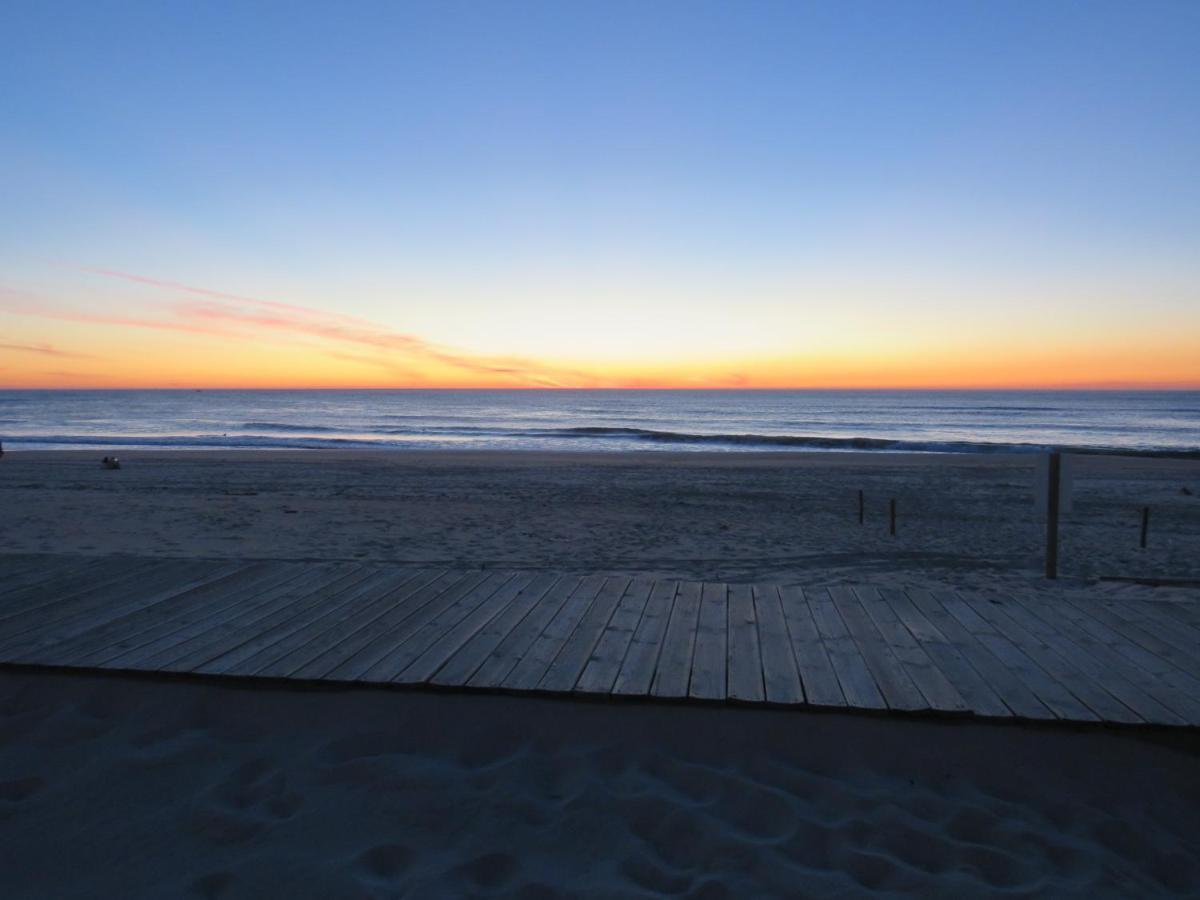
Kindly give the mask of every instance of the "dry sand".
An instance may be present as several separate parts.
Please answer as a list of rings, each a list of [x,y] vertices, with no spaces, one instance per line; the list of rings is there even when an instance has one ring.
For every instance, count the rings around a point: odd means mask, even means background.
[[[928,896],[1151,896],[1200,894],[1200,776],[1195,735],[1148,735],[824,714],[355,690],[317,692],[0,670],[0,895],[7,897],[250,897],[853,896],[875,892]],[[1098,575],[1200,576],[1200,463],[1153,460],[1083,460],[1063,534],[1064,579],[1051,586],[1040,578],[1042,527],[1033,510],[1034,465],[1030,458],[811,454],[205,453],[126,453],[121,471],[103,471],[95,453],[8,453],[0,463],[0,552],[367,560],[654,574],[705,579],[933,584],[1001,591],[1118,591],[1156,599],[1166,590],[1091,580]],[[1150,549],[1137,549],[1138,511],[1153,506]],[[899,535],[887,535],[886,507],[898,498]],[[857,524],[858,489],[867,491],[867,523]]]
[[[881,580],[971,587],[1040,589],[1044,527],[1034,508],[1035,460],[1029,456],[866,454],[395,452],[134,452],[124,454],[121,471],[103,470],[96,452],[17,452],[0,460],[0,551],[185,556],[363,560],[617,573],[643,572],[683,578],[821,583]],[[1062,522],[1062,571],[1073,584],[1102,575],[1200,577],[1200,461],[1078,457],[1074,511]],[[1138,549],[1141,507],[1152,506],[1150,547]],[[888,500],[897,499],[898,534],[888,535]],[[866,494],[866,523],[859,526],[857,493]]]
[[[650,897],[855,896],[870,892],[927,896],[1195,896],[1200,889],[1200,798],[1195,735],[1155,740],[1133,735],[823,714],[379,691],[276,691],[204,683],[9,673],[0,678],[0,880],[9,898],[274,897]]]

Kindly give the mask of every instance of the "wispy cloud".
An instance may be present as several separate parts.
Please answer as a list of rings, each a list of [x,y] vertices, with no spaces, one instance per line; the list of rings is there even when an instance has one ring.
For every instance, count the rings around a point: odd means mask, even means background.
[[[95,358],[90,355],[62,350],[50,344],[32,344],[5,342],[0,341],[0,352],[15,352],[33,354],[61,358],[87,359]]]
[[[56,307],[40,299],[0,289],[0,303],[9,310],[29,315],[88,323],[168,330],[233,338],[261,339],[264,334],[318,339],[347,349],[355,347],[371,351],[373,357],[356,356],[356,362],[369,361],[400,374],[407,371],[405,363],[432,362],[465,372],[522,384],[549,387],[595,385],[599,381],[595,376],[579,371],[562,369],[517,357],[482,355],[455,350],[372,321],[310,307],[212,289],[100,267],[76,266],[77,270],[107,278],[131,282],[168,293],[189,295],[188,299],[173,299],[158,305],[165,315],[126,316]]]

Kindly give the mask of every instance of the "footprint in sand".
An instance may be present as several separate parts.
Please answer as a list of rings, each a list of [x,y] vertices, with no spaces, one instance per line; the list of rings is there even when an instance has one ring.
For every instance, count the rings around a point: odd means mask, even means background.
[[[20,805],[44,787],[45,783],[44,779],[35,776],[17,779],[0,782],[0,803],[6,805]]]
[[[363,873],[365,880],[377,886],[399,886],[410,868],[414,854],[410,849],[400,844],[389,843],[373,846],[359,855],[358,864]]]
[[[191,829],[202,837],[219,844],[241,843],[249,840],[273,824],[292,817],[304,803],[299,793],[288,789],[287,779],[283,772],[273,768],[267,761],[259,759],[245,763],[233,771],[228,778],[209,789],[192,813],[189,822]]]

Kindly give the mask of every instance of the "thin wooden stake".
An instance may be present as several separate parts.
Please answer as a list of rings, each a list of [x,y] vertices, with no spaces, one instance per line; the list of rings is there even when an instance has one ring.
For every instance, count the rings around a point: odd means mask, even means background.
[[[896,533],[896,499],[891,499],[889,504],[890,510],[890,533],[893,537]]]
[[[1058,557],[1058,540],[1061,458],[1060,453],[1052,452],[1049,457],[1047,492],[1047,514],[1045,564],[1045,578],[1050,579],[1057,579]]]
[[[1142,511],[1140,539],[1140,548],[1145,549],[1147,545],[1147,539],[1149,515],[1150,511],[1149,507],[1144,507]]]
[[[864,491],[860,489],[858,492],[858,521],[861,526],[864,522]]]

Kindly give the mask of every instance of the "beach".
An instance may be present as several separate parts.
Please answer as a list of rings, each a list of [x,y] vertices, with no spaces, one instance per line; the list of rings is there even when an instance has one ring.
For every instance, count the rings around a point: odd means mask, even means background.
[[[0,881],[12,897],[299,897],[1000,896],[1187,896],[1199,889],[1197,743],[1192,730],[1043,726],[881,715],[337,687],[23,669],[0,671]],[[1188,460],[1075,457],[1071,510],[1063,515],[1063,578],[1049,583],[1040,573],[1044,525],[1035,507],[1036,459],[1028,455],[785,453],[613,453],[132,450],[117,471],[102,468],[95,452],[13,451],[0,460],[1,553],[17,554],[375,562],[404,567],[452,566],[784,584],[952,587],[998,596],[1196,600],[1198,589],[1101,578],[1194,579],[1200,516],[1200,463]],[[1141,507],[1154,510],[1147,550],[1138,548]],[[898,505],[896,535],[888,528],[891,499]]]
[[[823,714],[362,690],[302,691],[109,677],[6,673],[0,681],[0,820],[4,838],[0,875],[8,897],[654,897],[735,898],[757,896],[1193,896],[1200,882],[1200,802],[1195,735],[1156,736]]]
[[[121,453],[122,470],[102,470],[99,451],[11,451],[0,465],[0,499],[5,513],[0,548],[5,552],[116,554],[184,557],[345,560],[631,574],[710,580],[829,584],[871,581],[1042,591],[1045,524],[1034,503],[1039,490],[1036,455],[843,453],[408,451],[130,451]],[[1200,460],[1073,456],[1073,507],[1061,517],[1061,580],[1053,589],[1114,590],[1117,585],[1096,583],[1103,576],[1200,579]],[[1146,550],[1139,548],[1141,512],[1152,510]],[[890,534],[890,500],[896,501],[896,534]],[[858,491],[864,492],[864,522],[859,524]]]

